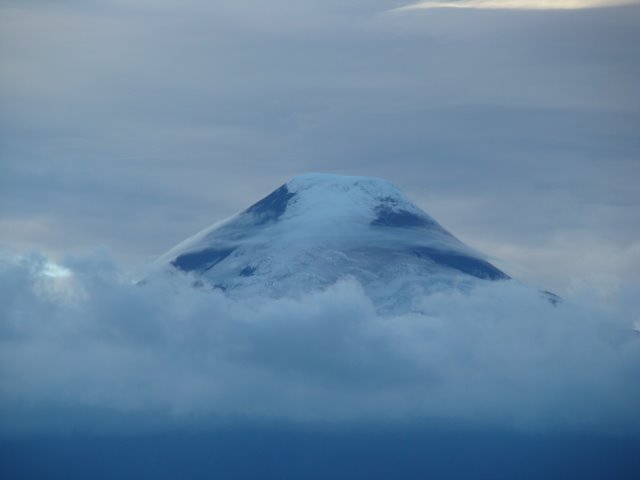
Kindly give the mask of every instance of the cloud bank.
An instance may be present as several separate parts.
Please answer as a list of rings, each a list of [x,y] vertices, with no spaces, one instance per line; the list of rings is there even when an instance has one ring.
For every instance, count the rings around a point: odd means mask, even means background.
[[[278,419],[295,422],[396,421],[439,421],[532,431],[640,432],[640,339],[632,327],[640,306],[632,292],[618,292],[613,302],[595,304],[588,293],[555,307],[540,299],[538,293],[512,282],[490,284],[469,294],[456,293],[433,295],[422,299],[422,314],[379,316],[359,285],[347,279],[330,289],[295,299],[259,299],[235,304],[219,292],[194,289],[183,275],[136,285],[104,252],[69,258],[63,268],[52,268],[46,257],[4,255],[0,263],[0,429],[4,432],[61,429],[137,429],[168,426],[204,427],[229,418]]]
[[[596,8],[612,7],[638,4],[638,0],[460,0],[447,2],[433,1],[427,1],[400,8],[399,10],[433,9],[448,8],[473,9],[497,9],[520,10],[574,10]]]

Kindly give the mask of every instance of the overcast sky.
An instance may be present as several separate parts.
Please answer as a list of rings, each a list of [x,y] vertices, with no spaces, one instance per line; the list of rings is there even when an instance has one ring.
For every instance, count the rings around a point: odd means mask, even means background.
[[[139,266],[191,234],[247,206],[299,173],[311,171],[384,177],[393,182],[460,239],[486,253],[513,276],[564,294],[577,282],[595,282],[603,286],[640,281],[640,48],[640,8],[631,1],[470,0],[422,3],[409,8],[401,0],[253,0],[229,2],[196,0],[0,1],[0,226],[2,247],[20,251],[36,250],[57,257],[104,244],[126,265]]]

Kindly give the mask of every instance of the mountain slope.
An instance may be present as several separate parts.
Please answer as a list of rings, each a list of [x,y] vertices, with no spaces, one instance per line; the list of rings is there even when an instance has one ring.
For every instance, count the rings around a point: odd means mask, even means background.
[[[326,287],[345,277],[355,277],[381,308],[395,308],[406,303],[414,293],[450,288],[468,288],[478,281],[508,280],[508,276],[457,239],[407,198],[395,186],[381,179],[320,174],[307,174],[296,177],[247,209],[228,219],[213,225],[178,245],[159,259],[157,265],[194,274],[199,280],[221,289],[233,296],[252,295],[291,296]]]

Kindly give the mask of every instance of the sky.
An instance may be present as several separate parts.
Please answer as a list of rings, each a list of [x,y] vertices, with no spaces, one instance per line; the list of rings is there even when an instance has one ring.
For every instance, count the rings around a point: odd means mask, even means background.
[[[583,282],[610,285],[640,281],[639,158],[640,93],[639,7],[628,1],[475,1],[406,3],[394,0],[229,2],[206,1],[1,1],[0,6],[0,88],[1,102],[0,224],[3,248],[21,252],[38,251],[59,259],[70,253],[105,246],[126,265],[142,266],[193,233],[252,204],[295,175],[309,171],[382,177],[392,182],[462,240],[486,254],[516,278],[564,294]]]

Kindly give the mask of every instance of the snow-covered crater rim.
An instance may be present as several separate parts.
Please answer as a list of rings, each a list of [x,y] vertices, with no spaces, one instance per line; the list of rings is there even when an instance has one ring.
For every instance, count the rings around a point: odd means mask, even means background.
[[[284,185],[293,193],[309,190],[345,191],[358,190],[371,194],[386,192],[395,196],[404,197],[399,188],[386,180],[374,177],[354,176],[339,175],[320,173],[306,173],[294,177]]]

